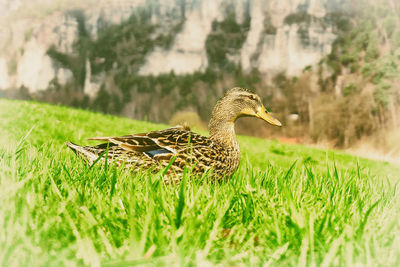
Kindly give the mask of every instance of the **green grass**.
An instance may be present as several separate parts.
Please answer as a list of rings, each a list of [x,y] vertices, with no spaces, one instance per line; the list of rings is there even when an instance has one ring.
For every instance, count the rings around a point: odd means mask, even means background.
[[[228,266],[353,266],[400,266],[400,191],[399,186],[400,166],[359,158],[339,152],[309,148],[298,145],[284,145],[277,142],[239,136],[242,153],[242,161],[238,172],[229,180],[214,184],[194,182],[188,175],[180,185],[166,185],[160,181],[160,174],[135,173],[110,166],[95,165],[92,169],[88,167],[63,145],[66,140],[88,145],[87,137],[103,135],[120,135],[162,128],[166,126],[68,108],[36,103],[0,99],[0,261],[3,266],[79,266],[190,265],[222,264]]]

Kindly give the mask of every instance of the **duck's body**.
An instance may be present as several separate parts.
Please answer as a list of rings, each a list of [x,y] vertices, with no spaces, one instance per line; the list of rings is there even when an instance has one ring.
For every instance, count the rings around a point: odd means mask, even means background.
[[[146,169],[151,169],[156,172],[164,169],[171,163],[166,174],[179,174],[177,175],[169,175],[168,179],[179,179],[182,172],[185,166],[191,166],[191,173],[200,175],[208,170],[212,169],[215,176],[219,177],[228,176],[235,172],[240,162],[240,152],[238,146],[230,147],[225,147],[207,137],[192,132],[189,128],[179,126],[162,130],[147,133],[123,136],[119,137],[91,138],[91,140],[101,140],[109,142],[94,146],[79,146],[72,143],[67,143],[68,146],[85,158],[90,165],[94,163],[100,155],[108,149],[108,159],[114,161],[119,165],[124,164],[124,166],[129,168]]]
[[[189,128],[180,126],[152,132],[118,137],[103,137],[89,138],[93,140],[99,140],[107,142],[96,146],[81,146],[68,142],[67,145],[86,160],[90,165],[108,150],[108,158],[125,167],[139,169],[148,169],[159,171],[168,167],[166,179],[179,180],[186,166],[196,175],[200,175],[210,170],[213,177],[217,179],[231,175],[237,170],[240,160],[240,151],[234,129],[234,123],[237,118],[244,116],[253,116],[261,118],[275,125],[280,125],[279,121],[271,117],[265,110],[258,96],[246,90],[239,88],[233,88],[215,106],[209,126],[211,135],[207,137],[192,132]]]

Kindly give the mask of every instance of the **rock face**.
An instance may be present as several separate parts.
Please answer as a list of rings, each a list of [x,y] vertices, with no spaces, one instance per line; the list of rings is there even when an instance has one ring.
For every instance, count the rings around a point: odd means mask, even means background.
[[[9,87],[8,72],[7,64],[5,60],[4,59],[0,59],[0,89],[3,88],[7,88]]]
[[[140,73],[145,75],[150,74],[154,74],[155,75],[172,71],[178,74],[190,73],[199,70],[204,70],[207,65],[207,57],[205,47],[206,38],[211,30],[211,24],[220,14],[220,10],[221,0],[205,0],[192,5],[186,13],[186,19],[182,31],[177,34],[175,41],[172,47],[168,50],[158,49],[148,55],[145,65],[140,69]]]
[[[33,39],[24,45],[25,52],[21,56],[18,61],[17,70],[17,87],[24,86],[34,91],[44,90],[47,89],[49,83],[56,75],[55,68],[53,68],[51,58],[46,55],[47,50],[46,46],[40,43],[37,40]]]
[[[316,23],[312,23],[307,26],[307,33],[309,37],[309,44],[303,44],[298,24],[293,24],[289,25],[285,24],[285,18],[291,14],[296,13],[300,5],[305,4],[304,1],[270,1],[269,5],[265,5],[265,1],[259,0],[252,1],[251,16],[251,27],[245,43],[243,46],[241,56],[241,62],[244,69],[258,68],[262,72],[274,72],[286,71],[288,75],[295,75],[302,71],[304,67],[315,64],[325,55],[331,52],[331,45],[335,38],[331,28],[324,30]],[[316,18],[322,18],[326,12],[323,6],[324,1],[315,1],[311,1],[305,13]],[[266,17],[270,19],[271,26],[275,28],[275,33],[265,33],[265,24]],[[259,55],[256,60],[252,60],[252,55]]]
[[[79,32],[77,19],[69,11],[73,8],[81,9],[84,14],[86,29],[92,38],[97,38],[98,30],[102,23],[117,24],[127,20],[132,12],[139,9],[150,10],[153,22],[162,24],[166,20],[170,21],[177,17],[184,18],[182,26],[174,37],[172,44],[168,47],[155,47],[146,57],[138,72],[142,75],[156,75],[173,71],[176,74],[186,74],[205,70],[209,64],[206,49],[206,41],[213,28],[213,23],[226,19],[228,9],[233,11],[237,23],[241,24],[246,18],[250,18],[250,25],[242,46],[238,54],[230,57],[234,62],[241,65],[243,69],[249,71],[254,68],[263,73],[285,72],[289,75],[298,75],[306,66],[316,64],[325,55],[330,52],[335,35],[331,25],[321,22],[331,10],[326,0],[197,0],[170,0],[166,1],[122,0],[117,1],[105,0],[80,4],[71,0],[70,6],[65,5],[65,10],[55,9],[48,13],[41,11],[41,6],[53,2],[45,0],[36,0],[35,10],[39,10],[35,16],[25,15],[17,16],[27,2],[23,1],[0,0],[0,11],[4,18],[0,23],[8,26],[0,28],[0,89],[26,87],[31,93],[47,89],[54,78],[61,84],[65,84],[73,76],[71,71],[52,60],[47,53],[50,47],[56,47],[59,51],[71,53]],[[93,97],[99,89],[99,77],[92,77],[90,62],[86,60],[85,92]],[[299,14],[291,21],[287,19],[294,14]]]

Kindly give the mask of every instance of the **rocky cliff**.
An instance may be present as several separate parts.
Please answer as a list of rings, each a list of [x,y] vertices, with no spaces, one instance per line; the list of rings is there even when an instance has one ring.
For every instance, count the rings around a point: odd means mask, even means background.
[[[84,25],[91,39],[97,40],[99,31],[106,25],[118,25],[129,19],[133,12],[146,11],[152,24],[161,26],[152,34],[169,31],[171,37],[168,45],[158,44],[152,45],[151,51],[146,52],[140,65],[135,71],[140,75],[158,75],[173,72],[178,75],[192,73],[196,71],[205,71],[213,59],[208,52],[207,43],[211,36],[224,28],[216,29],[216,25],[233,17],[237,25],[241,25],[241,39],[234,45],[227,44],[226,60],[240,66],[247,72],[257,68],[261,73],[276,73],[284,71],[289,75],[297,75],[307,66],[317,64],[323,56],[330,53],[337,25],[333,22],[331,16],[337,8],[333,1],[321,0],[191,0],[146,1],[136,0],[102,1],[89,1],[84,4],[73,1],[60,1],[56,6],[53,1],[39,0],[31,2],[21,0],[17,1],[1,0],[0,5],[2,17],[0,35],[0,89],[25,87],[31,92],[46,90],[55,78],[59,84],[64,85],[74,77],[73,71],[53,59],[48,52],[52,47],[61,53],[76,53],[75,46],[80,34],[80,25]],[[106,75],[93,72],[93,61],[85,60],[84,92],[94,97],[105,80]],[[82,11],[84,24],[80,23],[76,14],[77,9]],[[24,8],[28,4],[32,12],[26,12]],[[97,60],[108,60],[103,56],[98,56]]]

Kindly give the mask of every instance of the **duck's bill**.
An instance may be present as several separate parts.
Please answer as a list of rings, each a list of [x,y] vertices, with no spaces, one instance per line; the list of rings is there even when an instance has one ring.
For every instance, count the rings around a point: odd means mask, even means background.
[[[264,120],[265,121],[273,125],[280,126],[282,126],[281,122],[269,114],[265,107],[262,107],[256,114],[257,117]]]

